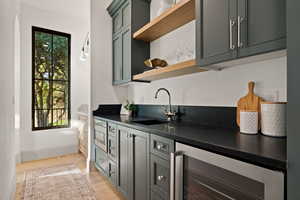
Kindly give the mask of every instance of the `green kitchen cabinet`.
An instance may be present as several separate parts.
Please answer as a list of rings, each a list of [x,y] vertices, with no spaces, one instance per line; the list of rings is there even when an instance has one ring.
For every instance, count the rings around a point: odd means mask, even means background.
[[[238,56],[241,57],[248,56],[271,51],[282,49],[286,48],[286,37],[287,33],[286,24],[286,0],[266,0],[262,1],[250,0],[239,0],[238,3],[238,19],[237,19],[240,35],[238,35]]]
[[[113,72],[113,78],[114,82],[118,82],[122,81],[122,75],[123,71],[122,66],[123,66],[122,61],[122,36],[121,38],[118,34],[113,40],[113,67],[114,65]]]
[[[141,132],[142,131],[133,130],[133,137],[132,142],[133,150],[133,154],[132,159],[133,157],[134,179],[134,191],[133,200],[138,200],[142,199],[145,200],[149,200],[150,194],[149,185],[150,185],[149,181],[150,171],[150,165],[149,160],[150,162],[149,141],[149,135],[150,134]]]
[[[158,195],[159,194],[160,195],[162,199],[168,200],[170,196],[170,162],[169,160],[165,160],[162,158],[153,154],[151,154],[151,191]]]
[[[144,61],[150,57],[150,44],[146,42],[135,40],[133,40],[132,35],[136,31],[150,20],[150,1],[146,0],[114,0],[107,9],[112,18],[112,29],[113,39],[112,44],[113,52],[112,50],[113,58],[113,85],[118,85],[130,82],[132,81],[132,76],[141,73],[145,71]]]
[[[286,48],[286,0],[267,0],[263,1],[251,0],[201,0],[195,1],[196,17],[196,61],[199,66],[205,66],[219,63],[239,58],[261,54]]]
[[[122,70],[122,79],[125,80],[131,80],[131,52],[127,50],[130,49],[131,49],[131,33],[130,29],[128,29],[122,33],[122,53],[123,51],[122,62],[123,65]]]
[[[237,0],[200,0],[195,2],[196,6],[196,30],[197,36],[196,40],[197,52],[196,58],[200,66],[203,66],[224,61],[233,59],[237,57],[237,51],[235,50],[236,42],[233,38],[231,34],[236,34],[236,29],[234,24],[237,14],[237,10],[235,9],[237,4]]]
[[[119,165],[119,177],[117,185],[119,190],[127,200],[128,200],[132,199],[133,193],[133,175],[132,156],[133,152],[132,147],[132,137],[130,137],[130,129],[124,127],[118,126],[119,150],[119,157],[118,161]]]
[[[119,158],[118,149],[118,144],[117,129],[117,125],[113,123],[108,123],[107,128],[108,137],[107,138],[107,151],[108,165],[107,176],[111,183],[115,186],[117,185],[118,177],[118,156]]]
[[[169,200],[170,196],[170,154],[175,151],[175,144],[174,140],[173,140],[155,135],[151,135],[150,138],[150,172],[151,196],[151,200]]]
[[[124,127],[119,127],[119,176],[118,187],[127,200],[137,200],[141,199],[148,200],[150,196],[149,183],[149,175],[150,171],[149,166],[149,135],[140,131],[135,130]]]
[[[99,171],[103,175],[122,193],[126,200],[148,200],[160,197],[167,200],[169,196],[169,173],[170,175],[169,167],[170,163],[169,158],[170,153],[174,151],[174,141],[169,139],[147,133],[127,127],[122,125],[96,118],[94,122],[95,132],[101,127],[107,135],[102,138],[107,138],[106,146],[107,144],[107,152],[103,150],[94,142],[93,146],[95,150],[94,156],[95,166]]]

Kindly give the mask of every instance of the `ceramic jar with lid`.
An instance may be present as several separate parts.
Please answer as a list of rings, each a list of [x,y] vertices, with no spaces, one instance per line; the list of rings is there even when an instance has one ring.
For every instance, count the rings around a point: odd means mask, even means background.
[[[261,105],[261,131],[264,135],[276,137],[285,137],[286,135],[286,102],[262,102]]]

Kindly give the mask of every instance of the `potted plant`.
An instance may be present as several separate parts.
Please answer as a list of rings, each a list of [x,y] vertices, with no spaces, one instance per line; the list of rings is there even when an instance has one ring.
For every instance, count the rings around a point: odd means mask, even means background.
[[[124,106],[125,110],[127,111],[129,116],[133,116],[135,113],[137,109],[136,105],[134,105],[134,104],[129,102],[129,100],[127,100],[125,105]]]

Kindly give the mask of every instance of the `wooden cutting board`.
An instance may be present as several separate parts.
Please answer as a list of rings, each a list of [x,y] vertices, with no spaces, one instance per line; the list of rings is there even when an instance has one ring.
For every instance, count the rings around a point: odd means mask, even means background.
[[[237,124],[240,125],[240,111],[255,111],[259,113],[259,123],[260,121],[260,113],[261,109],[260,108],[261,102],[264,100],[260,97],[255,95],[254,93],[254,89],[255,83],[253,82],[249,82],[248,85],[248,90],[249,88],[248,94],[240,99],[239,100],[237,104]]]

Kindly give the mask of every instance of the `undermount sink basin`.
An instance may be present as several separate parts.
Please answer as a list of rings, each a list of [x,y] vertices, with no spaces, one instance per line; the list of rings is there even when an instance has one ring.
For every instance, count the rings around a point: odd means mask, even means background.
[[[145,125],[154,125],[159,124],[168,123],[167,121],[152,119],[144,119],[142,120],[133,120],[132,122]]]

